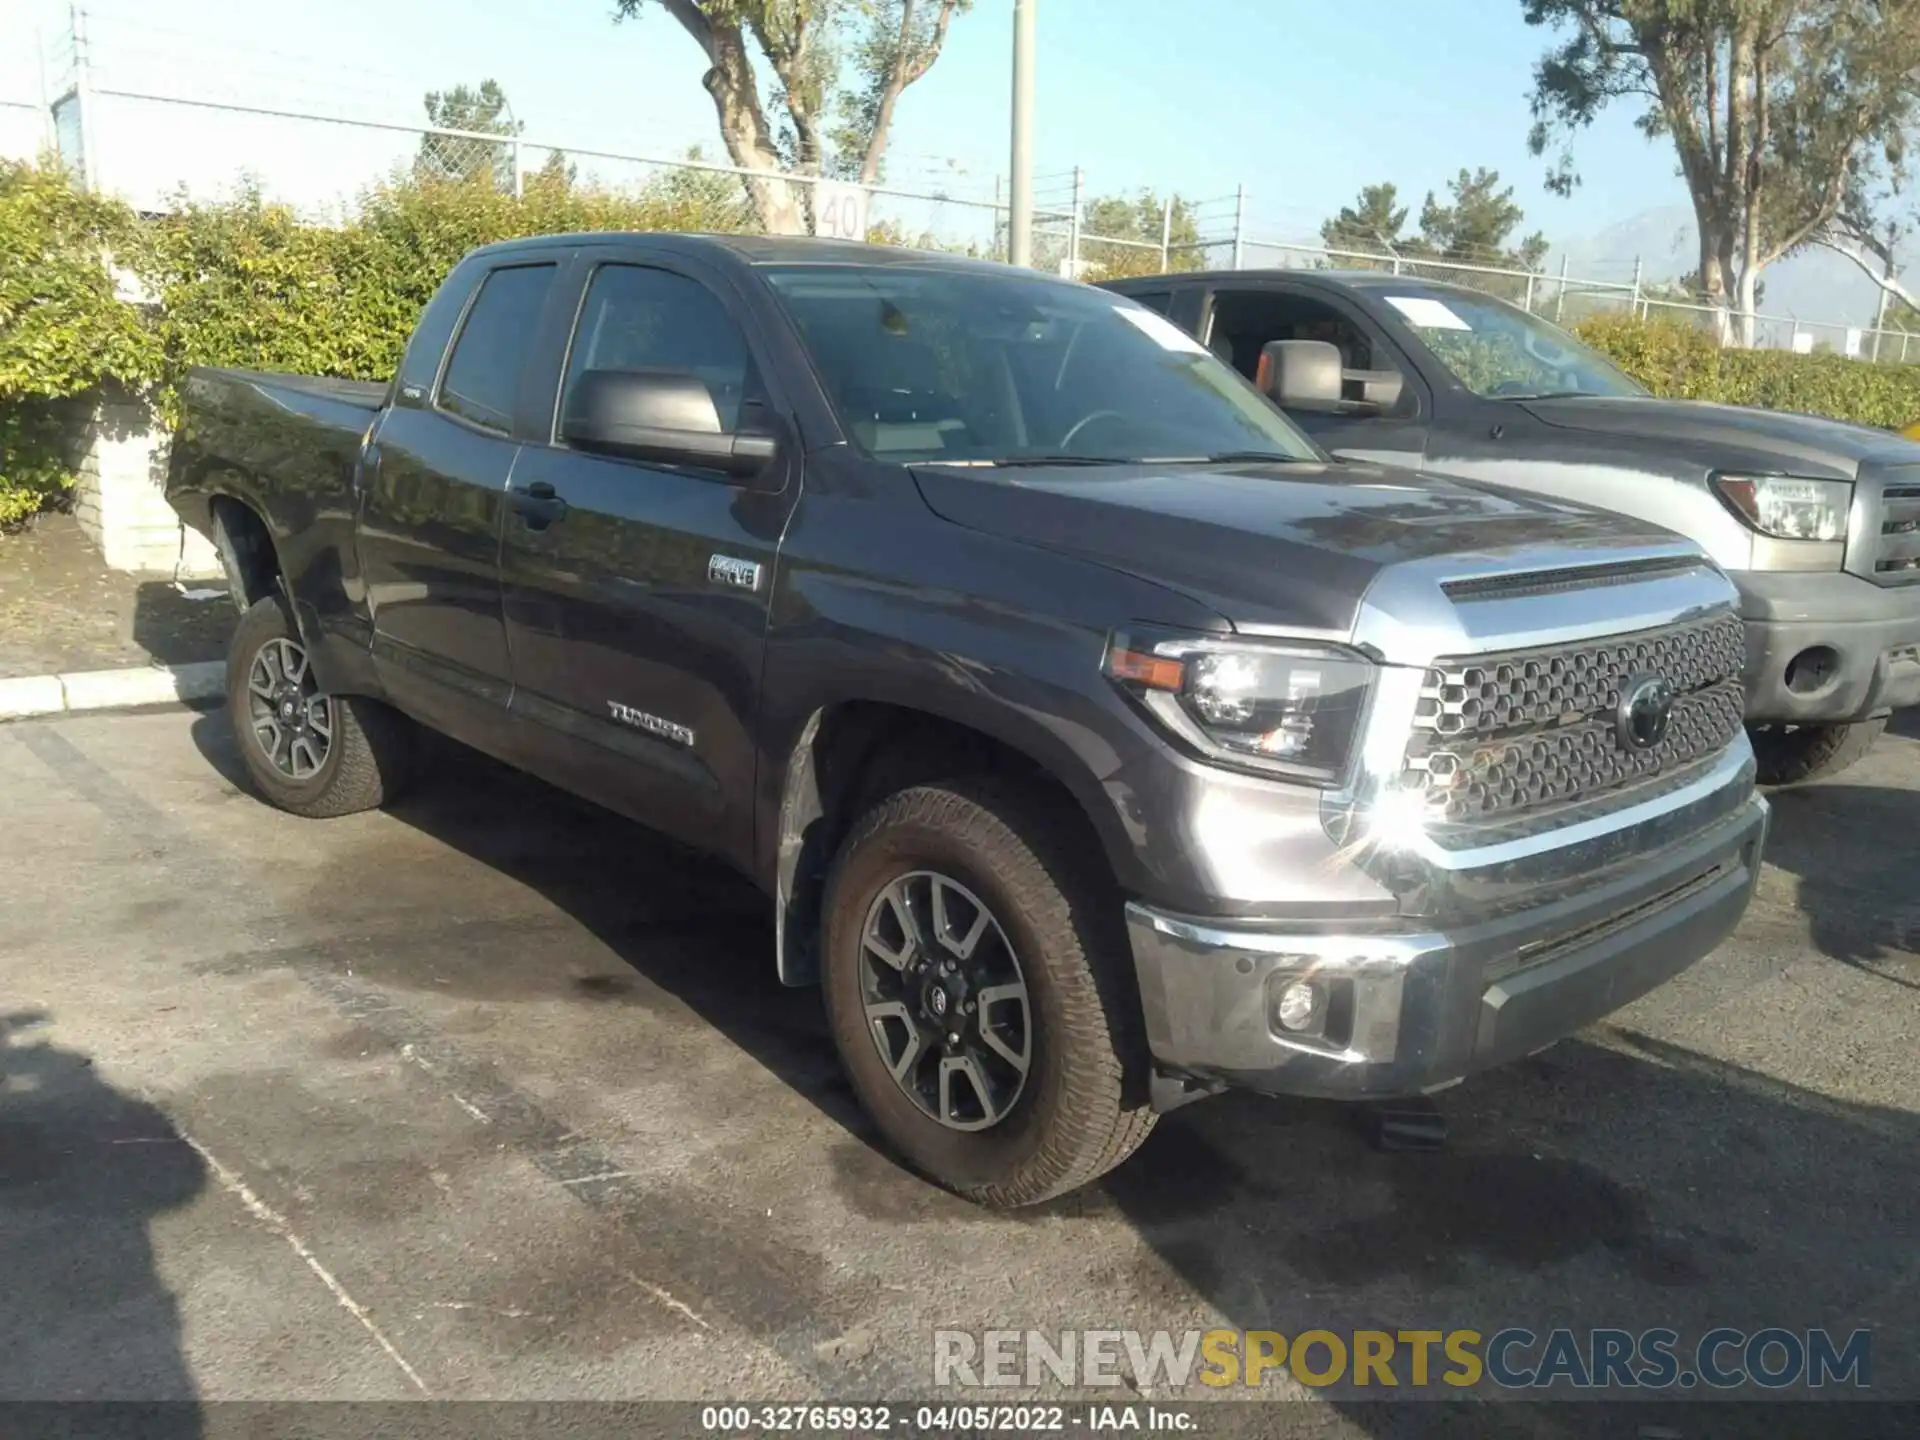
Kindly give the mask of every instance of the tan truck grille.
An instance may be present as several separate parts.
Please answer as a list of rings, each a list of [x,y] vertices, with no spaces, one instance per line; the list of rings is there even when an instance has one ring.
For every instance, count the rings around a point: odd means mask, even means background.
[[[1881,524],[1874,560],[1875,578],[1882,584],[1905,583],[1920,580],[1920,485],[1904,485],[1887,486],[1882,497]]]
[[[1446,822],[1469,822],[1518,814],[1537,807],[1573,802],[1660,778],[1723,749],[1741,727],[1745,699],[1740,677],[1745,655],[1744,630],[1737,616],[1726,616],[1566,646],[1437,660],[1425,675],[1401,786],[1425,794],[1430,814]],[[1667,681],[1673,698],[1665,733],[1648,748],[1635,748],[1621,737],[1616,719],[1622,695],[1649,676]]]

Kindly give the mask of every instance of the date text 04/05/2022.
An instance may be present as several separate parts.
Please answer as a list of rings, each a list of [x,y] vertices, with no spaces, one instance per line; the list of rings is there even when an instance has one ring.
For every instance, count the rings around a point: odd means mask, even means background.
[[[733,1435],[804,1432],[835,1433],[883,1433],[892,1431],[943,1434],[955,1431],[1025,1433],[1085,1430],[1092,1433],[1135,1431],[1189,1433],[1198,1429],[1192,1410],[1183,1407],[1132,1403],[1079,1405],[958,1403],[909,1406],[882,1404],[792,1404],[712,1405],[701,1408],[701,1430],[711,1433]]]

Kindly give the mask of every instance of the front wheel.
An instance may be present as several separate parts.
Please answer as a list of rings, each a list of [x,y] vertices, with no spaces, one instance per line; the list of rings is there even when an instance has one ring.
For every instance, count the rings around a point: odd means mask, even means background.
[[[380,806],[396,794],[409,764],[411,735],[403,718],[366,697],[328,695],[319,690],[307,652],[283,598],[275,594],[248,608],[234,634],[227,667],[228,712],[245,767],[258,793],[280,809],[311,818],[335,817]]]
[[[1756,758],[1758,783],[1769,786],[1787,786],[1836,774],[1863,758],[1886,727],[1888,716],[1848,724],[1804,725],[1765,724],[1748,727]]]
[[[924,1175],[968,1198],[1000,1208],[1033,1204],[1073,1190],[1120,1164],[1143,1142],[1155,1121],[1141,1082],[1147,1062],[1130,968],[1122,964],[1117,897],[1085,865],[1086,846],[1043,807],[988,780],[916,786],[885,799],[857,823],[838,854],[827,887],[823,922],[825,1002],[831,1031],[856,1093],[888,1142]]]

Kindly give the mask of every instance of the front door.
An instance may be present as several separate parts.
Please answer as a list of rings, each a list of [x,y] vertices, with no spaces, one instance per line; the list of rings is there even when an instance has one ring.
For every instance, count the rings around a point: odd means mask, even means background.
[[[1423,382],[1387,339],[1362,314],[1333,299],[1282,283],[1213,291],[1202,322],[1210,349],[1250,379],[1254,379],[1264,345],[1273,340],[1318,340],[1333,344],[1341,353],[1344,385],[1356,401],[1383,378],[1397,376],[1399,392],[1393,401],[1374,410],[1331,413],[1289,410],[1288,417],[1326,449],[1343,457],[1412,469],[1422,466],[1432,408]]]
[[[751,854],[755,749],[753,729],[778,543],[798,489],[798,463],[789,446],[765,474],[744,480],[715,471],[584,453],[560,442],[556,415],[553,444],[528,443],[515,468],[502,548],[502,584],[515,690],[512,703],[538,767],[549,777],[706,850],[745,860]],[[744,310],[720,282],[689,262],[626,264],[616,252],[585,254],[572,283],[585,286],[564,368],[557,413],[564,416],[571,385],[587,370],[646,368],[691,374],[705,382],[725,430],[747,416],[756,430],[779,425],[747,337]]]
[[[498,267],[485,275],[463,318],[449,358],[426,405],[395,406],[382,419],[366,481],[357,541],[374,629],[374,657],[387,692],[405,709],[471,743],[488,744],[481,731],[504,720],[511,682],[497,561],[508,481],[520,446],[511,435],[521,364],[559,269],[549,262]]]

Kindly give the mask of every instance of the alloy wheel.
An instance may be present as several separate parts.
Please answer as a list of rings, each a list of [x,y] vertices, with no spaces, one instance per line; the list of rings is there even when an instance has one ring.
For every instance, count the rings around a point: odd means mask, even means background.
[[[296,642],[278,637],[262,645],[251,662],[247,681],[250,729],[261,751],[280,774],[297,782],[311,781],[323,768],[333,740],[333,708],[330,698],[317,692],[307,653]]]
[[[862,932],[859,985],[870,1036],[894,1081],[922,1112],[948,1128],[963,1131],[985,1130],[1007,1117],[1024,1091],[1032,1060],[1034,1023],[1024,974],[1003,928],[983,901],[959,881],[932,870],[906,873],[889,882],[870,906]]]

